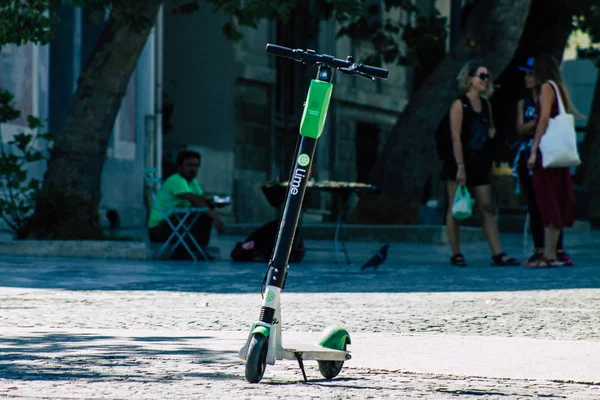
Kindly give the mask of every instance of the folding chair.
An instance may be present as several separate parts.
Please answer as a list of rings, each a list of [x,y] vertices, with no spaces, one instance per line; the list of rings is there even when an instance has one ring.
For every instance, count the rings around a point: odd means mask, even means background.
[[[143,171],[145,183],[152,196],[152,200],[168,224],[171,229],[172,233],[159,249],[157,253],[157,258],[169,258],[175,249],[181,244],[191,256],[194,261],[198,261],[196,255],[185,239],[188,237],[192,245],[205,260],[209,259],[190,231],[202,212],[207,211],[209,208],[193,207],[174,207],[170,201],[162,183],[162,179],[158,176],[158,172],[156,168],[144,168]],[[166,208],[158,199],[158,194],[161,190],[166,204]],[[176,221],[172,221],[170,217],[175,216]]]

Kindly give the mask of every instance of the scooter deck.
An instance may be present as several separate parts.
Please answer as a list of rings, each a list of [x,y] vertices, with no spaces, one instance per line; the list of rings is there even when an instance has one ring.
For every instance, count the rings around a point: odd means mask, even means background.
[[[280,359],[290,359],[295,360],[297,352],[301,354],[303,360],[341,361],[345,361],[351,358],[351,354],[347,351],[331,349],[318,345],[308,344],[299,344],[288,347],[278,349],[278,354]]]

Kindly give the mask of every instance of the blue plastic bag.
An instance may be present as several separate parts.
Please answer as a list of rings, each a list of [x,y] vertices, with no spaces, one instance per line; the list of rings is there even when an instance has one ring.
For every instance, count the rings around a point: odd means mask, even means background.
[[[456,192],[453,202],[452,209],[452,218],[459,220],[463,220],[468,218],[472,216],[472,209],[474,202],[467,188],[463,185],[459,185]]]

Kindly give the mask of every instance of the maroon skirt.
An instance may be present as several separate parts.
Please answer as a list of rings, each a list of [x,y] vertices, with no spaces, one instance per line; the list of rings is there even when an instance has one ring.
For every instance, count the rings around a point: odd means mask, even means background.
[[[574,188],[569,168],[549,168],[545,169],[541,167],[540,157],[538,152],[538,164],[533,170],[532,180],[537,203],[544,226],[553,226],[556,228],[561,228],[573,226],[576,214],[576,206]]]

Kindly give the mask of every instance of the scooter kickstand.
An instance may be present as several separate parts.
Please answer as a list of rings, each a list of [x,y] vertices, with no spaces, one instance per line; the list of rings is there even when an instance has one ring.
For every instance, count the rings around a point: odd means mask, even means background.
[[[296,352],[294,353],[298,362],[304,378],[304,381],[307,382],[307,378],[303,364],[302,353],[298,352]]]

